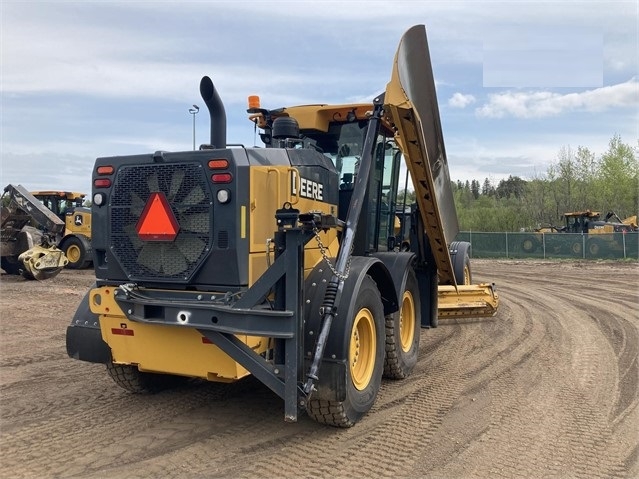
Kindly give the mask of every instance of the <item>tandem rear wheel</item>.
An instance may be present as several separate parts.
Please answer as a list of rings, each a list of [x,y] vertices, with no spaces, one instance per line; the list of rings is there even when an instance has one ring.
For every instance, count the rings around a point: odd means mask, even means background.
[[[386,342],[385,346],[386,352],[384,362],[384,377],[395,379],[403,379],[409,376],[417,362],[419,349],[421,315],[419,289],[414,269],[410,268],[408,272],[400,299],[399,311],[385,317],[385,324]]]
[[[342,379],[345,383],[345,400],[335,401],[311,398],[307,404],[307,412],[310,417],[318,422],[337,427],[351,427],[370,410],[375,401],[380,387],[384,364],[384,339],[385,335],[383,307],[379,290],[370,276],[366,275],[363,279],[359,289],[354,294],[355,302],[352,315],[348,318],[343,330],[347,335],[347,362],[346,375]]]
[[[187,381],[186,377],[172,375],[141,372],[136,366],[117,364],[109,362],[106,366],[108,374],[118,386],[132,393],[139,394],[153,394],[167,389],[171,389],[182,385]]]

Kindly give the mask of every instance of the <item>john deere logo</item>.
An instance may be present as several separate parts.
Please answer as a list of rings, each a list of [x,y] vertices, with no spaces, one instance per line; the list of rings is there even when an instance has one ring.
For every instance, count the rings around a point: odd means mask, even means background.
[[[74,220],[74,224],[77,226],[81,226],[83,223],[83,219],[82,215],[78,215],[80,214],[76,215],[75,214]]]
[[[296,171],[292,171],[291,180],[291,194],[305,198],[323,201],[323,192],[324,184],[302,177],[298,178]],[[299,192],[298,189],[298,181],[299,183]]]

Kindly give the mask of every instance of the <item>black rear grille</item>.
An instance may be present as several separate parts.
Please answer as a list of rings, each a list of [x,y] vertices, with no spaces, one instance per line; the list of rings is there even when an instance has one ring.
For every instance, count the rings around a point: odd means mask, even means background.
[[[211,196],[205,176],[200,165],[196,163],[180,163],[176,164],[159,164],[136,166],[127,166],[120,168],[117,174],[111,199],[110,210],[111,233],[110,248],[129,279],[137,281],[166,281],[187,282],[205,259],[210,250],[213,227],[213,217]],[[150,195],[155,192],[160,192],[164,194],[179,225],[179,231],[174,241],[144,241],[139,238],[136,227]]]

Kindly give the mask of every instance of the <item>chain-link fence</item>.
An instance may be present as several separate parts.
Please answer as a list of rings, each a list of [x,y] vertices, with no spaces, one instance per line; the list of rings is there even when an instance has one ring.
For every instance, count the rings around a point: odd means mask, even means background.
[[[472,258],[570,258],[595,259],[632,259],[639,260],[639,232],[625,233],[596,234],[554,233],[514,233],[460,232],[455,240],[471,242],[472,246]]]

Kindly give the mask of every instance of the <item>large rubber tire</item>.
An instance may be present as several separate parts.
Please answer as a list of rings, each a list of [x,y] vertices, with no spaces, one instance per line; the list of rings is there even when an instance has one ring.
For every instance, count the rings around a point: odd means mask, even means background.
[[[117,385],[130,392],[137,394],[152,394],[179,386],[185,382],[187,378],[171,375],[140,372],[136,366],[116,364],[110,362],[106,364],[107,372]]]
[[[88,267],[91,261],[88,254],[87,248],[83,241],[79,238],[74,236],[65,240],[61,248],[64,252],[68,260],[67,268],[72,269],[82,269]]]
[[[452,261],[453,263],[453,270],[456,281],[458,285],[467,285],[472,284],[472,274],[470,262],[470,242],[451,242],[451,250],[457,251],[453,255]]]
[[[348,323],[345,330],[350,332],[345,383],[346,396],[344,401],[334,401],[319,399],[310,399],[307,404],[307,412],[310,417],[318,422],[337,427],[352,427],[368,412],[375,402],[380,387],[384,361],[384,313],[380,294],[375,283],[369,276],[365,276],[359,289],[355,295],[354,314],[347,319]]]
[[[10,260],[6,257],[2,257],[0,260],[0,265],[5,272],[10,275],[20,275],[23,268],[23,264],[19,261],[15,262]]]
[[[588,240],[586,247],[587,249],[588,257],[593,258],[599,258],[603,257],[603,250],[604,250],[602,241],[598,238],[592,238]]]
[[[403,292],[400,297],[400,310],[385,317],[386,351],[384,362],[384,377],[395,379],[403,379],[409,376],[417,362],[419,349],[421,315],[419,289],[415,273],[411,267],[408,272]]]
[[[574,256],[579,257],[583,257],[583,241],[580,237],[578,240],[575,240],[571,242],[570,247],[570,253]]]
[[[526,253],[534,253],[537,249],[539,246],[539,242],[535,237],[531,236],[525,236],[521,244],[522,251]]]

